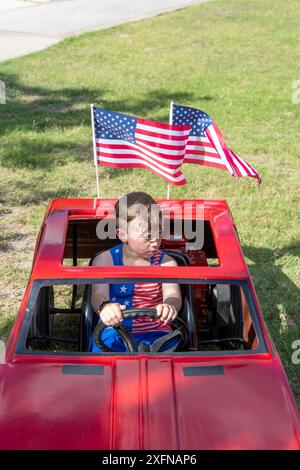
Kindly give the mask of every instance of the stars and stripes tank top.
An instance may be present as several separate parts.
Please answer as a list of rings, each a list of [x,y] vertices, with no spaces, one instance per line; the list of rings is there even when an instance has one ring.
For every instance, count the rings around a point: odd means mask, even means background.
[[[109,289],[109,297],[112,302],[117,302],[126,306],[126,308],[156,308],[157,305],[163,302],[162,284],[158,283],[136,282],[138,283],[122,284],[110,284]],[[172,332],[172,327],[149,317],[138,318],[132,319],[131,328],[132,333],[145,333],[162,331],[165,332]],[[109,250],[115,266],[123,266],[123,244],[119,244]],[[157,250],[150,260],[150,266],[160,266],[164,255],[163,250]]]

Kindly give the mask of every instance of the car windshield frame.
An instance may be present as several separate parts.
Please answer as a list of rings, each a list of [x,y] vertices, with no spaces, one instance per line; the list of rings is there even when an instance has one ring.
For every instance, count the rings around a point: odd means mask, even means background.
[[[145,282],[145,277],[127,278],[103,278],[68,278],[46,279],[34,280],[31,289],[24,318],[21,327],[14,353],[18,355],[43,356],[61,356],[74,358],[79,357],[97,357],[118,356],[123,357],[140,355],[142,353],[136,352],[132,353],[126,352],[89,352],[76,351],[72,352],[54,351],[28,351],[26,343],[33,315],[39,292],[42,287],[61,285],[82,285],[106,283],[118,283],[126,284],[138,282]],[[188,284],[227,284],[241,286],[248,306],[255,331],[258,341],[258,345],[257,349],[241,350],[213,351],[180,351],[167,353],[168,356],[182,357],[221,356],[248,356],[269,353],[267,345],[260,322],[259,317],[251,291],[249,281],[240,279],[196,279],[158,278],[147,277],[146,281],[150,282]],[[162,353],[145,352],[146,355],[160,357],[166,357],[166,354]]]

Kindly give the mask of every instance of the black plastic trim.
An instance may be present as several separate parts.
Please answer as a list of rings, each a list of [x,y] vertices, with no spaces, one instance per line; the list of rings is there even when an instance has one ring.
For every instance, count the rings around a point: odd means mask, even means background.
[[[62,367],[62,374],[65,375],[95,375],[100,376],[104,375],[104,366],[81,365],[80,365],[66,365]]]
[[[224,375],[224,368],[221,366],[205,366],[201,367],[184,367],[183,370],[184,376],[207,376]]]

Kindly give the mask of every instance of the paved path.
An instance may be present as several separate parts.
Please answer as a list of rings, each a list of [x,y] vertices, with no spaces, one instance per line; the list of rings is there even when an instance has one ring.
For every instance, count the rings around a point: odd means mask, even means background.
[[[197,3],[203,3],[210,0],[31,0],[0,0],[0,61],[20,56],[43,49],[58,42],[65,37],[88,31],[106,28],[133,20],[144,18],[180,8]]]

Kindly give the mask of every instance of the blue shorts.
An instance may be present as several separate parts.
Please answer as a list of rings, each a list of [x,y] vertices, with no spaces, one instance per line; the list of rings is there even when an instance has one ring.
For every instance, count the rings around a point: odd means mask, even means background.
[[[101,336],[103,341],[112,351],[117,352],[126,352],[123,340],[119,336],[115,329],[112,327],[106,327]],[[146,344],[150,346],[154,341],[164,335],[168,334],[167,331],[156,331],[145,333],[137,333],[133,334],[135,340],[138,344],[142,343]],[[132,319],[126,319],[122,321],[122,325],[126,328],[131,332]],[[103,352],[96,344],[93,337],[92,340],[91,351],[94,352]],[[166,345],[166,349],[168,349],[173,345],[178,343],[178,339],[173,339],[175,340]]]

